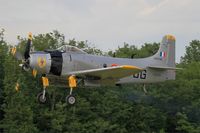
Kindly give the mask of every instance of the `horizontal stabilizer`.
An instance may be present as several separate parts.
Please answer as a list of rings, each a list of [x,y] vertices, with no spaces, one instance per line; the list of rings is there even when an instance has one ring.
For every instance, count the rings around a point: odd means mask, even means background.
[[[171,67],[157,66],[148,66],[148,68],[160,70],[181,70],[182,68]]]

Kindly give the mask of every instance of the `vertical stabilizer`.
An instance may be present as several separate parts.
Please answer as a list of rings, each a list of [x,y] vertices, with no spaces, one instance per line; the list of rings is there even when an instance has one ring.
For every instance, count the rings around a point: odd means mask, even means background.
[[[162,40],[162,41],[160,45],[160,47],[158,51],[154,56],[154,59],[162,61],[162,65],[164,66],[171,67],[175,67],[175,37],[171,35],[165,35]]]

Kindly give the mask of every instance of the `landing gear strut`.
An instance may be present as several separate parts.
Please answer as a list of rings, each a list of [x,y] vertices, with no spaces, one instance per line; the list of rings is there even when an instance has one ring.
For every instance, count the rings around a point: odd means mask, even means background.
[[[70,93],[66,98],[66,102],[71,105],[74,105],[76,101],[75,95],[74,97],[72,94],[73,89],[77,86],[76,79],[77,78],[73,75],[71,75],[68,80],[69,80]]]
[[[37,97],[38,101],[43,104],[46,103],[47,100],[46,95],[46,89],[49,85],[49,81],[47,77],[43,76],[42,79],[43,87],[43,91],[38,94]]]
[[[146,85],[144,83],[143,86],[143,90],[146,95],[148,93],[146,89]]]

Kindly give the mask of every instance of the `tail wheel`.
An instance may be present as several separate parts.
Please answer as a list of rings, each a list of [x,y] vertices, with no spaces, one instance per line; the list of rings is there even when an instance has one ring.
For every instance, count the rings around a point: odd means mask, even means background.
[[[37,96],[38,102],[43,104],[46,103],[47,99],[45,95],[43,98],[43,92],[40,92]]]
[[[76,98],[72,95],[68,95],[66,98],[66,102],[71,105],[74,105],[76,101]]]

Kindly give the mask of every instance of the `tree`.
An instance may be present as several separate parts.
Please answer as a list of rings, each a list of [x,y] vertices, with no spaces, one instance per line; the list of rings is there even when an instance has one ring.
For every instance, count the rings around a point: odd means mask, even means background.
[[[200,41],[198,40],[192,40],[194,41],[190,42],[189,46],[186,46],[186,52],[184,56],[182,57],[181,58],[181,62],[187,64],[188,64],[192,62],[199,62],[200,60]]]
[[[60,33],[56,30],[53,30],[55,31],[49,33],[43,34],[34,35],[33,38],[32,43],[33,41],[33,48],[38,51],[41,51],[49,49],[56,49],[65,44],[65,39],[64,35]],[[18,50],[22,52],[22,54],[24,50],[26,45],[27,39],[28,38],[23,38],[19,36],[18,37],[19,44],[18,45]]]
[[[1,123],[0,127],[3,128],[4,133],[5,132],[14,133],[22,133],[20,132],[29,133],[33,133],[37,132],[37,129],[33,121],[33,112],[32,108],[34,105],[33,95],[31,94],[31,90],[27,88],[29,88],[26,83],[30,84],[30,80],[29,80],[27,75],[18,68],[16,67],[18,62],[14,60],[12,56],[7,56],[4,65],[4,70],[6,74],[4,77],[4,95],[5,93],[4,100],[5,98],[4,103],[2,106],[5,113],[4,118],[1,122]],[[16,92],[15,87],[16,83],[19,83],[20,87],[20,91]]]
[[[182,133],[198,133],[200,130],[200,128],[198,127],[196,128],[194,124],[188,121],[188,118],[186,114],[185,113],[181,113],[179,111],[176,115],[177,119],[177,125],[176,130]]]
[[[4,87],[3,82],[5,74],[4,67],[5,57],[6,59],[8,49],[7,44],[4,40],[4,31],[6,30],[2,29],[1,28],[0,35],[0,121],[2,120],[4,116],[4,112],[2,108],[2,106],[4,102],[4,92],[3,94],[4,90]],[[1,129],[0,127],[0,131],[1,133]]]
[[[108,55],[112,56],[114,55],[115,57],[128,58],[142,58],[147,57],[153,55],[157,52],[159,47],[159,43],[155,43],[151,44],[150,43],[146,43],[143,45],[142,46],[140,49],[138,48],[134,45],[129,45],[128,43],[124,43],[124,46],[122,47],[118,47],[118,49],[117,49],[113,52],[114,51],[110,51],[109,50]]]
[[[158,50],[159,49],[159,45],[161,44],[157,43],[153,42],[155,43],[150,44],[152,43],[146,43],[143,45],[142,46],[138,53],[138,57],[141,58],[142,58],[154,55]]]
[[[117,49],[113,52],[114,51],[110,51],[109,50],[108,55],[112,56],[115,55],[115,57],[125,58],[129,58],[134,57],[138,55],[138,51],[137,47],[133,45],[129,45],[128,43],[124,43],[123,47],[118,47],[118,49]]]

